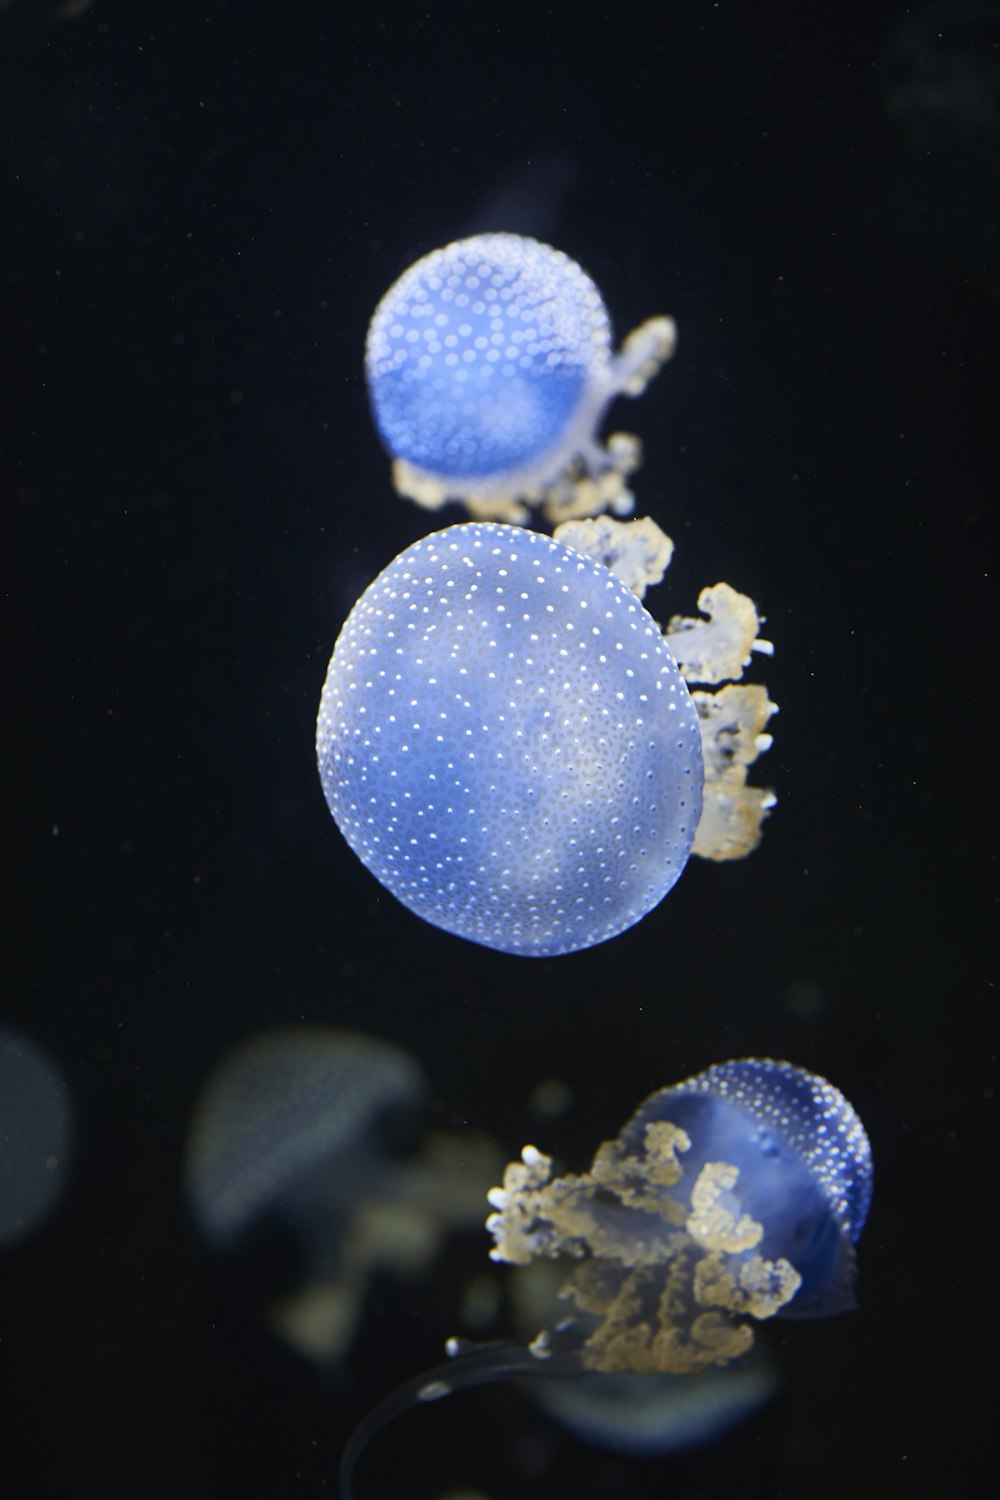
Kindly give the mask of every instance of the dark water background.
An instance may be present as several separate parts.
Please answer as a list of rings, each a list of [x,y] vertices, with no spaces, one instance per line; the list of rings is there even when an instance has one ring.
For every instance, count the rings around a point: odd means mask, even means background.
[[[769,1330],[786,1382],[775,1405],[713,1449],[634,1464],[582,1448],[507,1388],[475,1393],[402,1420],[365,1459],[358,1500],[427,1500],[463,1483],[500,1500],[761,1496],[933,1497],[976,1493],[995,1418],[988,1385],[995,1302],[995,680],[990,578],[996,527],[1000,157],[1000,13],[995,6],[663,4],[654,8],[544,4],[98,3],[74,20],[24,0],[0,14],[3,580],[9,619],[2,683],[6,880],[1,1017],[42,1044],[65,1072],[75,1101],[74,1164],[49,1223],[0,1259],[0,1487],[7,1496],[332,1497],[343,1434],[384,1389],[437,1358],[454,1321],[453,1279],[486,1259],[475,1235],[419,1288],[379,1285],[340,1383],[326,1385],[263,1327],[261,1308],[290,1272],[283,1255],[220,1263],[197,1238],[179,1191],[184,1131],[199,1083],[226,1048],[258,1028],[303,1020],[364,1029],[408,1046],[430,1076],[436,1121],[490,1130],[513,1153],[530,1135],[526,1101],[540,1077],[565,1079],[574,1103],[540,1143],[579,1163],[650,1090],[729,1056],[785,1056],[830,1077],[858,1107],[875,1145],[877,1196],[861,1249],[861,1311],[852,1317]],[[689,610],[700,585],[724,578],[761,601],[777,654],[766,679],[781,712],[763,772],[781,797],[760,851],[731,869],[693,863],[667,902],[637,929],[600,949],[551,962],[516,960],[463,944],[411,918],[359,867],[325,812],[311,749],[317,699],[335,634],[360,590],[429,520],[394,496],[367,411],[360,356],[371,308],[393,279],[425,250],[487,226],[536,233],[571,253],[599,283],[620,334],[659,310],[679,321],[678,358],[625,418],[647,447],[638,498],[679,543],[660,611]]]

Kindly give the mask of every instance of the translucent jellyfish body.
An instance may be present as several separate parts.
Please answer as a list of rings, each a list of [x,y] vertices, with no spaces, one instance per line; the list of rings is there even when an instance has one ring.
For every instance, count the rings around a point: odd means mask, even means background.
[[[301,1198],[315,1202],[318,1177],[334,1211],[340,1194],[348,1201],[355,1178],[371,1174],[378,1156],[377,1125],[389,1112],[418,1106],[425,1088],[421,1069],[404,1051],[384,1041],[357,1033],[302,1026],[263,1032],[237,1045],[210,1074],[197,1101],[187,1150],[186,1192],[200,1226],[209,1239],[223,1247],[235,1242],[268,1212],[294,1213]]]
[[[584,1380],[536,1380],[527,1385],[528,1392],[549,1416],[590,1446],[641,1458],[674,1453],[711,1443],[766,1404],[779,1388],[776,1371],[768,1360],[755,1360],[752,1354],[745,1360],[692,1376],[620,1374],[592,1375]]]
[[[656,906],[677,880],[690,853],[700,813],[703,770],[698,714],[663,635],[632,592],[601,563],[553,539],[507,526],[483,523],[458,526],[429,536],[400,554],[363,594],[344,625],[330,663],[317,718],[317,755],[325,799],[348,843],[378,880],[415,914],[440,928],[496,950],[531,956],[550,956],[587,948],[623,932]]]
[[[633,331],[618,354],[612,354],[609,317],[597,287],[575,262],[550,246],[512,234],[498,232],[455,242],[420,259],[390,288],[373,315],[367,339],[366,372],[375,423],[394,462],[393,481],[402,494],[433,510],[450,499],[463,501],[476,517],[523,521],[530,505],[544,504],[549,515],[592,514],[609,507],[627,511],[632,505],[624,480],[640,461],[638,440],[618,433],[602,448],[595,437],[604,411],[617,394],[638,395],[674,349],[675,329],[670,318],[655,318]]]
[[[58,1066],[33,1041],[4,1026],[0,1026],[0,1247],[12,1245],[41,1225],[55,1206],[65,1182],[72,1141],[72,1110],[68,1085]]]
[[[304,1254],[301,1284],[270,1308],[270,1323],[299,1354],[324,1363],[344,1355],[361,1316],[369,1280],[377,1271],[407,1278],[421,1273],[451,1229],[474,1223],[481,1214],[482,1196],[500,1157],[494,1144],[474,1134],[423,1133],[419,1118],[426,1087],[419,1065],[403,1051],[378,1038],[315,1025],[265,1031],[239,1044],[209,1075],[196,1106],[187,1148],[186,1193],[200,1228],[212,1243],[228,1250],[266,1222],[280,1221],[300,1240]]]
[[[830,1083],[788,1063],[752,1059],[723,1064],[647,1098],[617,1138],[601,1145],[587,1174],[555,1177],[550,1159],[529,1146],[506,1171],[502,1187],[491,1193],[494,1258],[523,1266],[538,1258],[568,1257],[573,1263],[560,1294],[577,1311],[572,1337],[562,1334],[563,1354],[587,1371],[694,1374],[737,1358],[752,1345],[751,1321],[783,1316],[825,1317],[854,1307],[855,1243],[865,1223],[871,1197],[872,1163],[868,1138],[854,1109]],[[549,1337],[544,1331],[536,1342],[537,1357],[544,1362]]]
[[[615,1139],[601,1143],[587,1172],[555,1176],[550,1158],[529,1145],[490,1194],[493,1258],[534,1273],[541,1261],[566,1265],[560,1292],[567,1316],[542,1326],[534,1337],[482,1344],[449,1340],[450,1361],[404,1384],[370,1413],[345,1449],[341,1471],[343,1500],[350,1500],[354,1467],[363,1449],[387,1422],[409,1407],[487,1382],[532,1377],[673,1377],[696,1382],[745,1355],[753,1344],[752,1324],[775,1316],[820,1318],[854,1307],[855,1245],[867,1219],[872,1187],[872,1153],[861,1120],[843,1095],[825,1079],[785,1062],[749,1059],[721,1064],[646,1099]],[[652,1446],[604,1405],[608,1391],[562,1403],[561,1417],[602,1441],[619,1435],[626,1450]],[[713,1384],[707,1383],[692,1408],[691,1441],[712,1435]],[[713,1386],[724,1417],[715,1432],[739,1415],[737,1387]],[[683,1445],[681,1407],[666,1422],[667,1447]],[[748,1408],[768,1392],[744,1390]],[[665,1432],[654,1419],[654,1446]]]

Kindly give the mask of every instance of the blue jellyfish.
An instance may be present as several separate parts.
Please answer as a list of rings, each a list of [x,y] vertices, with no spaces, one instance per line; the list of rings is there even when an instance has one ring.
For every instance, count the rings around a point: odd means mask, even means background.
[[[648,1097],[615,1139],[600,1144],[588,1172],[556,1177],[549,1158],[529,1145],[490,1194],[493,1258],[523,1268],[545,1260],[568,1263],[559,1296],[568,1304],[567,1317],[527,1339],[478,1344],[449,1340],[450,1362],[413,1379],[386,1398],[362,1423],[345,1450],[342,1468],[342,1500],[350,1500],[355,1462],[372,1436],[404,1409],[482,1383],[513,1378],[609,1375],[699,1377],[746,1355],[753,1344],[752,1324],[775,1316],[820,1318],[855,1307],[855,1246],[866,1221],[872,1189],[872,1153],[863,1125],[850,1103],[827,1080],[786,1062],[747,1059],[725,1063]]]
[[[331,657],[317,720],[317,757],[326,801],[347,842],[376,878],[416,915],[445,930],[496,950],[528,956],[552,956],[588,948],[626,930],[657,905],[676,882],[691,852],[701,806],[703,766],[698,715],[664,636],[633,593],[601,563],[553,539],[505,525],[472,522],[430,535],[404,551],[377,577],[351,611]]]
[[[366,373],[375,423],[394,462],[393,477],[397,491],[432,510],[453,499],[464,502],[476,518],[524,521],[530,505],[543,505],[551,519],[561,514],[594,514],[608,507],[627,512],[633,501],[623,482],[641,460],[637,439],[618,433],[602,448],[595,435],[607,406],[618,393],[636,397],[673,351],[676,334],[671,319],[656,317],[631,333],[619,354],[612,354],[609,317],[597,287],[573,260],[547,245],[506,232],[457,241],[418,260],[386,293],[371,319],[366,348]]]
[[[645,1100],[616,1139],[599,1146],[589,1173],[553,1179],[550,1160],[531,1146],[506,1171],[502,1187],[491,1191],[493,1258],[518,1265],[570,1255],[577,1260],[560,1293],[592,1321],[578,1353],[583,1369],[692,1374],[742,1355],[753,1344],[748,1318],[831,1316],[854,1308],[855,1244],[866,1222],[872,1190],[872,1152],[861,1121],[844,1096],[824,1079],[785,1062],[749,1059],[721,1064]],[[671,1297],[658,1302],[668,1268]]]

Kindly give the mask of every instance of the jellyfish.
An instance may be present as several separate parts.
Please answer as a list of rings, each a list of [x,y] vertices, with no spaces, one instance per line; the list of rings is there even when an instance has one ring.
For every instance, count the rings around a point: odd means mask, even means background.
[[[379,575],[354,607],[338,639],[323,689],[317,725],[317,756],[326,803],[349,844],[377,879],[414,913],[442,929],[502,952],[552,957],[589,947],[624,931],[657,905],[677,880],[690,854],[701,805],[703,767],[698,714],[663,635],[634,594],[602,564],[539,533],[493,523],[469,523],[432,534],[405,550]]]
[[[606,409],[616,395],[638,396],[673,352],[677,335],[672,319],[655,316],[633,331],[615,355],[607,311],[596,285],[568,255],[536,240],[508,233],[481,234],[433,251],[412,265],[385,294],[371,319],[366,346],[366,375],[375,424],[393,461],[392,480],[399,493],[434,511],[450,500],[462,502],[474,518],[523,522],[536,506],[551,520],[612,509],[626,515],[634,503],[625,481],[641,462],[640,442],[630,434],[614,433],[603,447],[595,436]]]
[[[613,1374],[574,1379],[525,1381],[525,1391],[548,1416],[587,1445],[629,1457],[661,1456],[708,1445],[763,1407],[774,1396],[779,1384],[773,1362],[755,1357],[755,1350],[745,1360],[693,1376]]]
[[[642,1103],[617,1137],[600,1145],[587,1172],[556,1176],[551,1158],[529,1145],[489,1195],[493,1259],[519,1268],[550,1260],[567,1264],[560,1291],[569,1314],[525,1339],[478,1344],[452,1339],[445,1345],[451,1361],[400,1387],[365,1419],[345,1449],[341,1479],[343,1500],[351,1500],[354,1465],[370,1438],[402,1410],[490,1381],[530,1377],[574,1379],[609,1375],[699,1377],[743,1358],[754,1344],[753,1325],[774,1317],[823,1318],[855,1308],[856,1243],[872,1201],[872,1153],[857,1112],[832,1083],[793,1064],[765,1059],[745,1059],[716,1065],[680,1084],[657,1091]]]
[[[210,1074],[196,1104],[186,1152],[185,1189],[195,1218],[206,1238],[219,1250],[233,1249],[266,1220],[280,1220],[301,1240],[305,1256],[300,1285],[269,1309],[270,1326],[303,1357],[325,1364],[342,1357],[353,1339],[370,1279],[378,1270],[412,1278],[425,1268],[450,1230],[472,1224],[479,1218],[482,1195],[501,1158],[493,1142],[475,1133],[423,1132],[418,1114],[427,1092],[422,1070],[405,1051],[376,1037],[319,1026],[296,1026],[262,1032],[237,1045]]]
[[[322,693],[317,724],[317,759],[327,805],[350,846],[375,877],[417,916],[450,933],[503,952],[544,958],[585,949],[624,932],[657,906],[678,879],[694,847],[711,858],[735,858],[753,848],[774,795],[745,786],[747,764],[771,743],[762,728],[773,708],[763,688],[749,684],[755,712],[693,700],[684,673],[737,675],[755,648],[757,616],[750,601],[730,590],[711,604],[719,619],[673,622],[681,658],[636,596],[639,586],[662,572],[672,544],[651,538],[648,522],[617,523],[622,534],[573,532],[577,545],[498,523],[467,523],[432,534],[402,552],[372,583],[352,610],[335,646]],[[699,835],[704,786],[713,809],[707,831]]]
[[[71,1100],[66,1078],[50,1057],[32,1040],[5,1026],[0,1026],[0,1248],[13,1245],[39,1227],[52,1211],[64,1187],[71,1151],[73,1130]]]

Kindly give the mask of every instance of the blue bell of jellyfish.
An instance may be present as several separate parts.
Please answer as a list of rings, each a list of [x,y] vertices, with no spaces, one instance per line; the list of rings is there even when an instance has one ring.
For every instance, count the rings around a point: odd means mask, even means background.
[[[633,593],[600,562],[547,537],[508,526],[480,522],[433,533],[402,552],[374,581],[352,609],[335,646],[322,694],[317,725],[317,758],[326,801],[347,842],[375,877],[415,914],[448,932],[506,953],[547,957],[591,947],[625,931],[656,906],[676,882],[690,854],[701,808],[703,765],[698,715],[664,636]]]
[[[834,1315],[855,1308],[855,1244],[866,1222],[872,1191],[872,1153],[861,1120],[842,1094],[823,1079],[788,1063],[751,1059],[717,1065],[681,1084],[649,1096],[619,1136],[626,1154],[640,1154],[653,1126],[665,1120],[682,1130],[691,1144],[682,1154],[684,1179],[695,1198],[716,1163],[726,1163],[705,1222],[727,1215],[762,1226],[751,1252],[766,1261],[790,1263],[798,1280],[797,1290],[775,1311],[780,1317],[813,1318]]]
[[[871,1197],[872,1157],[864,1126],[844,1096],[825,1080],[789,1063],[751,1059],[720,1064],[646,1099],[615,1139],[600,1144],[588,1172],[555,1177],[550,1159],[530,1145],[506,1170],[502,1187],[490,1191],[493,1259],[523,1267],[539,1260],[563,1260],[569,1266],[559,1294],[567,1305],[567,1318],[526,1340],[477,1345],[450,1340],[448,1363],[402,1386],[370,1414],[349,1443],[342,1465],[343,1496],[349,1500],[354,1463],[371,1436],[402,1410],[476,1384],[514,1378],[629,1374],[697,1377],[742,1357],[753,1345],[752,1324],[775,1316],[825,1317],[854,1307],[855,1244],[865,1224]]]
[[[617,394],[638,395],[674,348],[675,332],[671,319],[654,318],[632,333],[619,354],[612,354],[609,318],[597,287],[575,262],[550,246],[509,233],[495,233],[455,242],[418,260],[386,293],[371,319],[366,348],[366,372],[373,415],[384,444],[395,461],[393,478],[400,492],[435,510],[448,499],[465,500],[482,517],[524,518],[517,502],[535,503],[576,493],[570,471],[611,477],[597,508],[624,497],[621,480],[638,463],[637,442],[619,436],[603,449],[595,436],[604,409]]]

